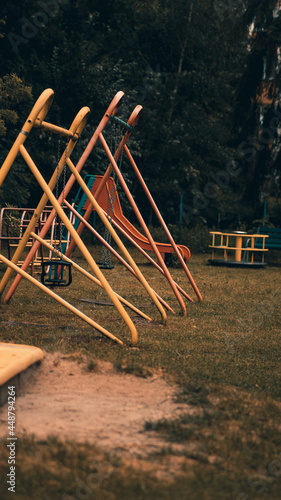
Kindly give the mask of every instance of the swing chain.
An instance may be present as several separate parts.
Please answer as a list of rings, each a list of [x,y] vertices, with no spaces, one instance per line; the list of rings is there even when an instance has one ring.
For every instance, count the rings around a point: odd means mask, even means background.
[[[66,173],[67,161],[68,155],[67,157],[69,142],[67,142],[65,152],[64,162],[63,175],[63,184],[62,201],[62,205],[61,203],[62,208],[64,207],[65,197],[65,193],[66,177]],[[60,233],[59,246],[59,250],[62,254],[62,221],[60,224]]]
[[[60,156],[61,142],[61,138],[59,135],[58,141],[57,164],[56,171],[57,173],[56,188],[55,194],[57,201],[59,197],[59,168]],[[68,141],[66,147],[65,152],[63,172],[63,184],[62,203],[61,205],[63,209],[65,198],[66,173],[67,159],[67,154],[69,142]],[[58,216],[57,211],[55,215],[54,226],[54,247],[57,248],[57,234]],[[62,251],[62,223],[60,219],[59,226],[60,226],[59,231],[59,243],[58,248],[61,253]]]
[[[58,199],[59,193],[59,169],[60,153],[61,139],[59,135],[58,140],[57,158],[56,177],[56,190],[55,194],[57,200]],[[54,245],[53,245],[56,249],[57,237],[57,231],[58,215],[56,210],[55,214],[54,225]],[[52,255],[53,257],[53,253],[52,251]]]
[[[58,214],[56,210],[54,221],[54,237],[53,250],[51,255],[51,259],[46,262],[42,261],[42,265],[41,282],[46,286],[53,287],[55,286],[66,287],[70,285],[72,281],[71,267],[71,263],[64,260],[62,253],[62,222],[60,218],[59,223],[60,228],[59,235],[59,248],[57,248],[57,236]],[[65,198],[66,171],[67,163],[69,141],[67,143],[64,155],[63,178],[62,207],[63,209]],[[57,176],[55,194],[57,201],[59,197],[59,176],[60,154],[60,135],[58,141],[57,165],[56,170]],[[61,253],[60,258],[53,258],[54,250]],[[64,268],[68,269],[68,279],[64,279]]]
[[[113,168],[111,166],[111,170],[113,170],[112,175],[107,181],[108,185],[108,194],[107,213],[107,217],[110,223],[112,224],[114,209],[117,193],[118,178]],[[123,157],[123,148],[122,137],[120,142],[119,140],[121,127],[114,123],[112,126],[111,143],[110,145],[111,151],[116,149],[117,145],[117,150],[114,155],[115,160],[117,165],[119,164],[119,170],[121,170],[122,161]],[[104,245],[101,250],[100,259],[98,263],[104,268],[112,268],[111,253]],[[111,246],[112,237],[110,232],[105,226],[104,235],[104,240]],[[121,153],[120,152],[120,147],[122,148]]]

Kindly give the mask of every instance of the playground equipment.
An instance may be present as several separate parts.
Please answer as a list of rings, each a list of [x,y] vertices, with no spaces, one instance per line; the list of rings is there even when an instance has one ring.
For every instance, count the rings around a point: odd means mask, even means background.
[[[11,260],[14,251],[18,246],[23,236],[25,230],[33,217],[35,210],[34,208],[25,208],[5,207],[0,210],[0,253],[2,249],[2,242],[6,244],[7,251],[9,260]],[[39,250],[37,250],[30,262],[31,268],[31,275],[34,275],[34,268],[42,267],[42,261],[50,260],[52,255],[50,250],[48,256],[44,256],[42,244]],[[52,245],[56,246],[59,242],[56,238],[56,225],[61,226],[61,222],[54,219],[48,232],[48,242]],[[47,207],[42,212],[36,224],[35,231],[38,234],[44,226],[45,223],[53,207]],[[70,241],[70,234],[66,231],[64,239],[62,243],[62,250],[65,251]],[[35,239],[30,237],[26,245],[26,249],[32,247]],[[22,265],[23,261],[18,260],[18,265]]]
[[[76,179],[89,198],[100,218],[110,232],[148,294],[160,312],[162,321],[166,322],[166,312],[134,261],[105,216],[85,184],[79,173],[84,163],[83,161],[76,168],[70,160],[70,156],[85,125],[89,114],[89,107],[82,108],[74,120],[69,130],[63,128],[44,121],[46,115],[52,103],[54,92],[50,89],[46,89],[41,95],[35,104],[30,114],[0,170],[0,185],[2,185],[18,153],[20,153],[41,187],[44,193],[35,211],[11,260],[0,254],[0,259],[8,267],[0,284],[0,292],[2,293],[9,280],[12,271],[16,271],[18,275],[25,278],[49,295],[103,334],[121,344],[121,340],[60,297],[52,290],[25,272],[31,259],[38,248],[33,245],[32,249],[21,268],[17,265],[22,253],[25,248],[30,237],[37,239],[38,245],[42,244],[57,254],[60,259],[70,263],[69,259],[43,239],[47,232],[56,214],[64,224],[76,245],[78,246],[97,278],[88,276],[93,281],[104,289],[108,295],[130,330],[132,343],[137,342],[137,332],[134,324],[122,304],[126,304],[140,315],[151,321],[150,318],[115,293],[112,289],[65,213],[61,206],[63,200]],[[24,146],[25,141],[33,127],[39,127],[68,138],[69,142],[58,163],[56,171],[47,183]],[[124,94],[120,91],[115,97],[83,154],[85,158],[89,155],[101,131],[109,120],[117,112]],[[65,186],[64,193],[57,199],[53,193],[57,180],[63,171],[65,164],[70,168],[72,175]],[[37,221],[45,207],[48,199],[53,209],[39,235],[34,232]],[[17,279],[10,296],[19,282]],[[8,296],[4,302],[8,302]]]
[[[99,204],[104,211],[108,212],[108,200],[110,200],[111,214],[109,217],[113,224],[123,229],[123,234],[127,234],[129,236],[144,250],[152,252],[153,250],[152,246],[147,238],[142,235],[128,219],[124,216],[121,205],[116,185],[112,177],[110,177],[102,190],[98,199]],[[165,259],[165,255],[174,252],[174,248],[171,244],[159,243],[155,242],[156,245],[163,259]],[[191,254],[189,249],[185,246],[181,245],[177,245],[178,248],[185,262],[189,261]],[[94,196],[104,176],[96,175],[91,191]],[[86,211],[90,205],[89,200],[86,200],[85,204],[81,210]]]
[[[116,232],[113,225],[132,242],[159,271],[167,280],[181,307],[182,314],[187,314],[183,298],[192,301],[188,294],[173,279],[165,263],[165,254],[174,251],[199,300],[203,299],[186,265],[190,255],[188,248],[182,245],[176,245],[139,171],[127,146],[131,134],[139,118],[142,107],[137,105],[126,123],[115,116],[121,104],[124,95],[122,91],[116,94],[76,166],[72,162],[71,155],[77,141],[86,123],[90,108],[82,108],[74,120],[69,130],[44,121],[53,99],[53,90],[47,89],[40,96],[0,170],[0,186],[3,182],[19,152],[44,192],[42,197],[23,233],[17,248],[12,258],[7,258],[0,254],[0,259],[8,267],[0,283],[0,294],[4,291],[12,272],[16,271],[17,275],[4,298],[4,304],[9,301],[23,277],[42,290],[103,334],[121,344],[123,342],[63,299],[53,291],[54,287],[70,286],[72,279],[72,268],[82,273],[96,284],[104,289],[130,330],[132,344],[137,342],[137,333],[135,325],[124,308],[124,304],[148,321],[152,320],[136,307],[114,292],[80,237],[85,225],[100,240],[139,281],[160,313],[162,323],[166,322],[166,309],[174,313],[173,309],[151,288],[132,257]],[[33,127],[50,131],[66,138],[68,143],[49,182],[45,180],[23,144]],[[122,158],[124,152],[169,240],[169,244],[156,243],[153,239],[130,192],[120,169]],[[109,164],[103,176],[88,176],[82,179],[81,170],[98,140],[106,154]],[[126,195],[144,232],[144,236],[124,217],[117,191],[117,182]],[[40,248],[47,248],[51,256],[47,261],[42,258],[42,267],[41,282],[25,272]],[[102,133],[109,121],[118,124],[122,130],[122,136],[117,149],[113,153]],[[106,236],[102,237],[87,221],[93,211],[98,215],[110,237],[114,240],[123,257],[113,248]],[[70,257],[76,244],[97,278],[75,264]],[[76,210],[66,199],[75,182],[79,187],[82,195]],[[67,170],[70,174],[68,181],[64,182],[63,191],[59,197],[57,187],[60,175]],[[53,226],[55,231],[58,223],[60,228],[59,249],[55,235],[53,242],[47,239],[48,232]],[[51,210],[37,231],[36,225],[46,207],[47,201],[51,204]],[[33,243],[20,268],[18,264],[23,252],[31,239]],[[67,235],[67,245],[62,249],[62,235],[64,229]],[[146,252],[154,252],[157,262]]]
[[[167,268],[164,263],[165,253],[171,253],[175,248],[170,244],[155,243],[144,222],[141,217],[142,225],[148,235],[147,239],[124,217],[116,188],[113,179],[109,178],[104,187],[98,200],[101,207],[107,217],[106,208],[111,193],[114,193],[114,207],[112,210],[112,215],[110,219],[113,224],[152,264],[167,278],[173,289],[177,298],[182,294],[187,300],[192,301],[190,297],[172,278]],[[203,299],[186,265],[185,260],[189,260],[190,256],[190,252],[188,248],[182,245],[177,245],[174,243],[180,261],[200,301]],[[87,219],[94,208],[87,200],[83,209],[86,213],[82,218],[79,213],[73,211],[74,215],[81,220],[81,229],[85,226],[96,235],[94,228],[87,224]],[[92,189],[94,196],[103,180],[103,176],[96,176]],[[155,247],[157,249],[156,253],[160,262],[156,263],[145,251],[155,251]],[[182,308],[183,315],[187,313],[181,297],[179,301]],[[66,252],[69,255],[73,248],[71,242]],[[109,247],[110,251],[118,257],[112,248]],[[66,202],[70,209],[73,209]],[[165,271],[163,268],[165,265]]]
[[[101,204],[100,199],[101,193],[105,193],[102,197],[104,202],[110,205],[111,216],[108,212],[108,209],[104,212],[113,224],[155,265],[166,278],[170,285],[180,305],[183,315],[186,315],[186,308],[181,295],[192,301],[188,294],[178,287],[174,281],[165,263],[164,257],[167,252],[174,251],[190,283],[196,294],[199,301],[203,299],[186,265],[190,255],[189,249],[181,245],[177,246],[160,213],[147,187],[127,146],[128,138],[128,131],[121,141],[116,154],[113,156],[102,133],[99,134],[99,139],[106,153],[110,163],[105,173],[101,178],[97,176],[91,191],[87,189],[88,202],[85,205],[85,211],[83,219],[77,228],[78,233],[80,236],[84,228],[85,223],[89,218],[94,208],[94,205],[91,200],[91,194]],[[133,198],[116,161],[123,151],[124,151],[134,172],[171,244],[167,245],[156,244]],[[144,232],[145,236],[143,238],[137,230],[121,215],[119,203],[119,212],[120,218],[126,227],[126,229],[122,228],[120,224],[116,225],[116,211],[115,207],[116,199],[118,204],[117,193],[116,189],[109,179],[112,172],[116,175],[119,183],[134,211],[140,225]],[[143,251],[143,247],[153,251],[157,259],[158,265]],[[141,106],[137,106],[132,114],[132,121],[136,122],[142,109]],[[72,239],[65,255],[70,256],[76,243]],[[83,161],[83,154],[78,164]],[[124,127],[129,126],[123,122]],[[72,162],[69,159],[68,164]]]
[[[113,109],[108,109],[75,168],[69,157],[65,160],[72,173],[65,187],[64,193],[57,199],[60,205],[65,198],[65,204],[73,213],[73,207],[69,206],[66,198],[76,179],[83,193],[84,199],[88,204],[85,213],[77,226],[77,218],[74,224],[78,236],[80,236],[93,210],[97,211],[101,217],[107,217],[110,222],[107,226],[104,219],[102,219],[110,234],[114,233],[108,229],[112,223],[130,240],[167,279],[181,307],[182,313],[186,315],[186,308],[182,296],[192,302],[190,297],[173,279],[165,263],[165,253],[173,251],[175,252],[199,300],[203,299],[186,265],[190,255],[188,248],[181,245],[177,247],[133,159],[127,146],[128,140],[139,118],[142,107],[137,105],[127,123],[114,116],[124,95],[121,91],[115,96]],[[136,205],[117,164],[118,160],[124,151],[162,226],[170,242],[168,245],[156,244],[153,239]],[[141,239],[138,232],[139,242],[132,238],[133,225],[126,231],[118,225],[112,216],[114,212],[112,198],[116,199],[114,187],[112,183],[113,193],[111,200],[108,192],[108,202],[110,206],[111,215],[108,210],[103,211],[99,201],[100,193],[108,191],[107,183],[112,171],[130,202],[145,234]],[[94,192],[91,186],[93,176],[91,175],[86,181],[82,179],[80,172],[97,141],[99,140],[105,152],[110,163],[97,188]],[[108,121],[117,122],[125,131],[118,147],[113,155],[103,135],[103,131]],[[33,245],[21,269],[26,270],[34,254],[39,249],[39,243],[37,242]],[[4,302],[9,301],[20,281],[21,277],[17,276],[5,297]],[[44,238],[47,230],[55,215],[54,210],[39,235]],[[69,258],[76,244],[73,236],[65,254]],[[146,286],[142,278],[134,267],[135,263],[128,262],[136,277]],[[142,246],[155,253],[157,261],[156,263],[145,251]],[[108,245],[108,241],[101,240],[106,247],[113,253],[112,247]],[[116,241],[116,232],[114,238],[120,248],[120,239]],[[165,308],[172,310],[166,303]],[[136,237],[136,230],[133,231]]]
[[[42,360],[44,356],[42,350],[36,347],[18,344],[12,344],[0,343],[0,406],[2,406],[7,400],[10,397],[9,401],[13,402],[19,386],[20,375],[32,365]],[[14,423],[12,422],[10,427],[14,428]],[[10,406],[14,406],[12,403]]]
[[[212,236],[212,244],[208,246],[212,249],[212,258],[208,260],[211,265],[224,265],[230,267],[249,267],[256,268],[263,267],[267,264],[264,261],[264,253],[268,251],[265,247],[266,243],[265,242],[269,235],[256,234],[250,235],[241,231],[234,231],[231,233],[224,233],[215,231],[209,232]],[[215,258],[215,250],[223,251],[223,258],[219,259]],[[257,253],[261,254],[261,260],[259,261],[254,260],[254,258]],[[234,253],[234,258],[229,257]]]
[[[88,144],[76,167],[77,174],[80,172],[96,143],[99,138],[99,136],[106,126],[109,121],[116,119],[115,116],[121,104],[124,94],[123,92],[118,92],[113,99]],[[66,184],[63,191],[57,200],[60,205],[67,196],[76,180],[76,178],[72,173]],[[53,207],[53,209],[39,234],[42,239],[44,239],[57,214],[56,210]],[[39,242],[37,241],[30,250],[22,266],[22,270],[26,271],[30,263],[40,246]],[[138,118],[138,114],[132,113],[127,126],[127,131],[123,141],[127,141],[133,128],[137,122]],[[14,280],[4,299],[4,303],[8,302],[15,291],[21,280],[21,276],[19,274]],[[0,285],[0,294],[2,291],[6,285],[9,274]],[[66,156],[64,156],[62,160],[64,169]],[[79,187],[83,190],[86,185],[84,183]],[[165,314],[162,310],[161,313],[164,319]],[[148,291],[149,288],[146,283],[145,285]],[[57,179],[61,172],[61,170],[57,175]]]

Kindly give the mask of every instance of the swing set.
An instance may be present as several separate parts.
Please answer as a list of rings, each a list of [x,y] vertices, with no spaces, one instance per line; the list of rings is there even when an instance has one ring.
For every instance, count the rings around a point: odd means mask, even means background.
[[[160,244],[155,243],[144,221],[121,172],[121,166],[124,152],[169,239],[171,248],[176,254],[199,301],[203,299],[186,265],[190,255],[189,250],[185,247],[176,245],[135,163],[127,145],[131,134],[138,121],[142,107],[137,105],[126,122],[115,116],[121,105],[124,93],[119,91],[113,99],[95,131],[76,166],[72,163],[71,154],[87,122],[90,110],[86,106],[80,110],[69,129],[64,128],[45,121],[45,117],[50,109],[54,96],[53,89],[46,89],[39,97],[0,170],[0,186],[2,185],[16,157],[20,154],[43,190],[43,195],[22,236],[12,258],[7,258],[0,253],[0,259],[7,267],[0,283],[0,295],[4,292],[14,270],[17,274],[4,298],[4,304],[9,301],[23,277],[42,290],[107,337],[123,345],[123,341],[66,301],[54,291],[54,287],[67,287],[72,283],[72,268],[81,273],[106,292],[129,329],[132,344],[136,343],[138,339],[136,327],[124,307],[125,305],[148,321],[153,320],[113,290],[102,271],[113,267],[109,255],[112,254],[137,278],[160,313],[161,320],[165,325],[167,317],[166,310],[174,311],[150,286],[132,257],[116,232],[115,228],[127,237],[153,264],[168,281],[181,307],[182,313],[187,314],[183,298],[192,301],[188,294],[173,280],[165,263],[163,249]],[[51,179],[47,182],[31,157],[24,144],[33,128],[49,131],[67,140],[67,145],[57,164]],[[117,188],[117,183],[125,193],[143,229],[150,250],[154,252],[157,262],[131,236],[117,220],[116,209],[120,204]],[[97,142],[101,143],[109,164],[103,176],[95,176],[92,186],[81,177],[81,171]],[[81,233],[86,226],[102,243],[104,249],[97,263],[81,239]],[[43,247],[49,250],[51,257],[47,260],[42,259],[41,282],[26,272],[37,251]],[[119,145],[109,147],[102,132],[109,122],[119,127],[123,131]],[[83,193],[85,203],[82,208],[83,216],[66,200],[75,182]],[[86,271],[71,259],[72,252],[76,245],[88,263],[94,275]],[[88,221],[93,211],[98,215],[104,226],[105,230],[103,238]],[[54,238],[54,246],[45,238],[52,225],[59,226],[59,239]],[[42,227],[36,232],[36,225],[46,207],[49,202],[52,208]],[[62,253],[62,226],[69,234],[69,243]],[[33,243],[20,268],[19,261],[31,237]],[[58,180],[63,173],[63,192],[58,196]],[[123,257],[110,245],[113,238]],[[66,183],[66,171],[70,175]],[[107,206],[105,206],[105,192],[107,196]],[[68,217],[66,210],[73,215]]]

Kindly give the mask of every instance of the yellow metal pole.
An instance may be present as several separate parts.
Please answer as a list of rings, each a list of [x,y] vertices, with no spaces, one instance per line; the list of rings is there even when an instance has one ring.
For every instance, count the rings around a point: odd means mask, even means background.
[[[70,141],[59,162],[57,168],[54,172],[49,182],[49,186],[52,192],[56,184],[56,183],[64,168],[66,155],[69,156],[72,152],[81,133],[87,121],[90,110],[88,107],[83,107],[76,116],[69,130],[72,132],[73,137]],[[31,231],[33,231],[48,201],[48,196],[44,193],[31,219],[13,256],[12,261],[13,263],[17,264],[29,240]],[[0,284],[0,295],[3,292],[8,282],[12,272],[10,268],[6,270]],[[4,302],[8,302],[9,299],[13,292],[13,284],[10,290],[9,297],[5,298]],[[22,144],[21,143],[18,147],[19,152]]]
[[[135,272],[139,280],[151,298],[161,314],[163,323],[166,323],[167,316],[166,312],[161,304],[157,298],[154,292],[139,269],[133,258],[132,258],[130,254],[105,215],[102,210],[98,203],[78,172],[70,159],[67,159],[67,163],[71,171],[74,175],[77,181],[87,196],[90,202],[93,206],[103,223],[110,233],[118,246],[129,263]]]
[[[12,271],[16,271],[18,273],[24,278],[25,278],[44,292],[53,298],[65,307],[78,316],[94,328],[101,332],[104,335],[122,345],[123,345],[123,342],[90,318],[69,303],[63,299],[61,297],[38,281],[13,263],[4,256],[0,254],[0,260],[9,267]]]
[[[56,210],[58,215],[71,235],[74,239],[78,247],[84,256],[115,306],[130,330],[132,343],[137,343],[137,331],[133,322],[127,313],[106,279],[88,250],[79,236],[59,203],[41,174],[24,146],[20,146],[20,151],[27,164],[51,203]]]
[[[121,104],[124,94],[123,92],[119,91],[112,100],[106,112],[88,144],[77,165],[76,168],[80,171],[95,145],[98,139],[99,134],[104,128],[112,115],[114,116]],[[55,217],[55,210],[53,209],[43,226],[39,234],[44,238],[48,231]],[[4,299],[5,304],[9,301],[20,282],[22,276],[17,275],[14,280]],[[64,196],[66,198],[75,180],[73,174],[69,179],[65,186],[64,193],[62,193],[58,199],[60,205]],[[23,264],[21,267],[25,270],[27,270],[29,263],[36,251],[36,243],[30,251],[25,259]],[[36,120],[35,127],[40,126],[46,122],[42,122],[43,117],[40,112],[40,117]],[[77,133],[73,133],[73,127],[70,127],[75,139],[78,139]],[[131,119],[135,122],[137,118],[134,113]],[[77,231],[80,236],[78,227]]]
[[[26,229],[12,258],[13,263],[17,264],[25,248],[30,237],[31,231],[33,231],[36,225],[40,218],[40,216],[48,201],[48,197],[44,194],[41,199]],[[57,181],[57,175],[59,176],[63,169],[65,161],[65,151],[58,165],[58,173],[55,171],[50,181],[49,185],[51,189],[54,189]],[[2,293],[7,284],[12,272],[11,269],[7,269],[7,270],[2,279],[0,285],[0,294]]]
[[[240,262],[241,261],[242,249],[242,236],[238,235],[236,235],[235,238],[235,248],[236,246],[235,255],[235,260],[236,262]]]
[[[73,138],[73,133],[69,130],[59,126],[52,124],[48,122],[42,121],[41,125],[40,126],[35,124],[35,127],[39,127],[50,132],[52,132],[61,136],[72,138]]]
[[[71,263],[75,269],[76,269],[100,287],[103,288],[103,287],[100,281],[84,269],[51,245],[34,232],[32,232],[31,235],[36,240],[64,260]],[[115,292],[120,301],[125,305],[141,316],[145,319],[151,323],[152,319],[121,296]]]
[[[136,275],[134,271],[129,265],[114,248],[105,241],[102,237],[89,223],[89,222],[82,217],[66,199],[64,202],[65,206],[70,209],[70,210],[83,224],[87,228],[102,242],[102,244],[106,246],[112,253],[128,270],[131,273],[136,277]],[[157,293],[154,289],[152,289],[156,295],[158,299],[163,305],[168,310],[175,314],[173,310]],[[148,259],[153,265],[158,266],[149,256],[149,255],[144,252],[136,243],[131,240],[135,245]],[[116,222],[112,221],[115,226],[122,231],[120,226],[116,226]],[[163,272],[161,268],[159,267],[160,272]],[[106,212],[102,209],[103,213],[106,214]],[[67,256],[67,249],[65,255]],[[92,208],[91,204],[88,205]],[[78,228],[76,230],[78,233]]]
[[[46,89],[40,96],[37,100],[32,109],[18,136],[4,162],[1,167],[0,172],[0,186],[1,186],[7,175],[17,155],[19,150],[19,146],[24,143],[36,120],[38,116],[45,117],[52,103],[54,95],[54,91],[51,89]]]

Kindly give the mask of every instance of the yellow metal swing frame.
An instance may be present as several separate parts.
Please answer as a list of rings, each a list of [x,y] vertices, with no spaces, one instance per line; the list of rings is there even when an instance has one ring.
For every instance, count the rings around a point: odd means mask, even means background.
[[[75,118],[69,130],[44,121],[53,101],[54,93],[52,89],[46,89],[39,97],[25,123],[9,153],[0,170],[0,186],[2,185],[19,152],[41,187],[44,193],[22,238],[11,260],[0,254],[0,260],[8,267],[0,283],[0,294],[2,294],[10,278],[13,270],[56,300],[107,337],[123,345],[121,340],[70,304],[18,266],[18,262],[25,248],[30,237],[36,238],[34,231],[37,221],[49,200],[60,218],[96,276],[93,280],[104,289],[130,330],[132,344],[136,344],[138,337],[136,327],[122,304],[128,305],[136,312],[147,319],[152,320],[115,293],[73,226],[53,193],[57,180],[61,174],[66,163],[80,185],[88,196],[98,213],[100,208],[87,189],[80,175],[69,158],[86,124],[90,111],[88,107],[82,108]],[[49,131],[69,139],[67,148],[63,153],[56,170],[47,184],[24,145],[27,138],[33,127]],[[121,245],[121,249],[136,271],[141,282],[160,312],[163,322],[166,322],[166,313],[160,302],[117,235],[101,212],[100,213],[101,219],[108,228],[116,242]],[[119,94],[113,113],[118,109],[123,93]],[[43,239],[40,243],[47,245]]]

